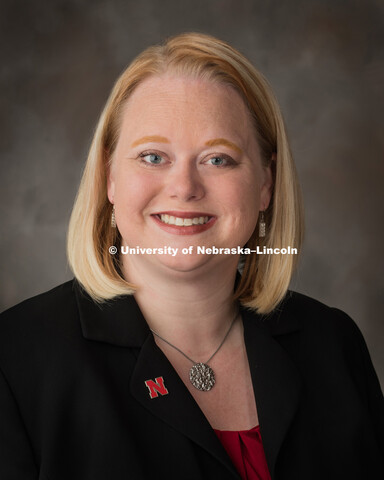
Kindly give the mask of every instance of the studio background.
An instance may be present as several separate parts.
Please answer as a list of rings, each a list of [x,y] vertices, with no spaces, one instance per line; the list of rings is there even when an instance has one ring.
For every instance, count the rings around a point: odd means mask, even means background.
[[[279,1],[226,0],[162,1],[53,0],[40,2],[2,0],[0,4],[0,49],[1,55],[0,140],[1,161],[0,190],[1,228],[0,311],[71,278],[65,255],[65,240],[68,221],[95,125],[115,79],[135,56],[147,46],[161,41],[167,36],[185,31],[197,31],[212,34],[229,42],[241,51],[265,74],[275,91],[284,113],[303,191],[306,210],[306,237],[298,271],[292,283],[292,288],[345,311],[353,317],[363,332],[379,377],[384,386],[384,283],[383,279],[384,141],[384,2],[380,0],[301,0]]]

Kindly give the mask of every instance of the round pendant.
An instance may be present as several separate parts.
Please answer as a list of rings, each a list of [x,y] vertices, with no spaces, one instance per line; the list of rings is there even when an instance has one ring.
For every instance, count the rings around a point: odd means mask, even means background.
[[[201,391],[207,391],[211,390],[215,383],[215,376],[213,370],[207,364],[201,363],[197,363],[191,367],[189,374],[190,380],[193,386],[197,389]]]

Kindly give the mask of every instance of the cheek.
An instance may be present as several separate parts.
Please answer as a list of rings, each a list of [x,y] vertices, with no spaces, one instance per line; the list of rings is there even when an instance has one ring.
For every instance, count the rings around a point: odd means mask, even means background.
[[[234,213],[236,212],[244,215],[247,217],[257,217],[260,203],[260,198],[261,192],[259,182],[249,177],[247,178],[243,178],[242,181],[232,185],[227,185],[226,191],[226,195],[228,208],[232,209]],[[251,215],[253,211],[255,215]]]
[[[115,193],[115,216],[117,225],[125,243],[130,244],[129,239],[132,239],[132,233],[141,231],[144,221],[144,214],[147,207],[153,197],[151,193],[152,189],[148,187],[148,182],[144,182],[140,177],[134,176],[123,176],[116,182]]]
[[[239,238],[239,243],[245,244],[249,239],[255,230],[259,215],[260,203],[260,194],[261,192],[259,182],[251,176],[247,178],[243,178],[243,181],[239,184],[227,188],[228,196],[227,195],[226,208],[229,219],[230,217],[231,231],[235,233]]]
[[[139,174],[126,171],[116,177],[115,188],[115,198],[116,208],[121,207],[132,210],[140,207],[142,208],[151,201],[158,191],[160,186],[159,181],[153,176],[143,174]]]

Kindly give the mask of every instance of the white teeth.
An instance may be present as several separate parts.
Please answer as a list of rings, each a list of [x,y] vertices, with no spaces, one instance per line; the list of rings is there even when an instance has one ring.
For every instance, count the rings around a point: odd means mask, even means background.
[[[208,216],[203,217],[203,216],[199,217],[189,218],[183,218],[165,214],[160,214],[160,218],[162,222],[167,224],[179,226],[187,226],[198,225],[198,224],[202,225],[208,222],[209,218]]]

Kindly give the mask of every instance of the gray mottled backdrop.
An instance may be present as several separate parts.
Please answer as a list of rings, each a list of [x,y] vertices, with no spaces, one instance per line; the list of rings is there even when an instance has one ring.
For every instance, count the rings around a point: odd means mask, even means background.
[[[381,380],[384,385],[384,299],[382,250],[383,246],[384,56],[384,2],[380,0],[291,0],[287,1],[217,0],[150,0],[28,1],[2,0],[0,4],[1,94],[0,107],[1,190],[1,229],[0,310],[71,278],[65,255],[65,238],[68,219],[95,124],[115,78],[139,51],[171,34],[194,30],[209,33],[227,40],[248,56],[270,81],[280,101],[288,127],[303,189],[306,208],[307,234],[300,267],[293,283],[293,288],[346,311],[355,319],[363,332]]]

